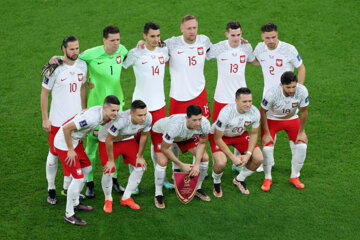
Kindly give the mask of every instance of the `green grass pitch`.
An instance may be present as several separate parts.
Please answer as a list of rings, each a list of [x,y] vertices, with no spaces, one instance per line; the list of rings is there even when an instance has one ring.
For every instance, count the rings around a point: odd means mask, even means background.
[[[0,33],[0,239],[237,239],[359,239],[360,196],[359,129],[360,112],[359,63],[360,49],[358,44],[360,25],[358,1],[309,1],[264,1],[219,1],[213,0],[195,1],[98,1],[38,0],[20,1],[0,0]],[[164,190],[167,209],[157,210],[153,203],[154,190],[153,170],[148,147],[145,154],[149,167],[140,186],[141,194],[133,198],[143,208],[138,212],[119,205],[120,196],[113,193],[114,201],[113,214],[103,213],[103,195],[100,183],[101,174],[99,161],[95,175],[96,187],[96,199],[84,201],[95,208],[93,212],[78,214],[89,223],[85,228],[63,223],[66,199],[60,195],[63,168],[59,167],[56,183],[58,191],[58,205],[50,206],[46,203],[47,187],[45,175],[45,163],[48,150],[47,137],[41,126],[40,96],[41,84],[40,72],[44,63],[53,55],[61,55],[60,46],[62,40],[66,35],[73,34],[79,38],[81,51],[102,44],[102,30],[106,25],[115,24],[121,29],[121,43],[131,50],[142,37],[142,29],[145,22],[156,21],[161,27],[162,40],[180,34],[180,20],[186,13],[199,17],[199,34],[206,34],[215,43],[225,39],[224,35],[226,23],[231,20],[237,20],[243,25],[243,36],[255,47],[260,40],[260,26],[272,20],[279,27],[279,39],[296,46],[306,66],[306,85],[311,93],[308,120],[306,126],[309,142],[307,157],[301,176],[306,188],[300,192],[288,183],[290,171],[290,151],[286,133],[279,134],[275,152],[274,183],[270,193],[263,193],[260,188],[263,180],[263,173],[257,173],[247,179],[248,188],[252,193],[248,196],[241,195],[231,183],[234,176],[229,163],[223,177],[224,197],[207,203],[195,199],[187,205],[182,204],[172,191]],[[246,70],[247,84],[253,92],[254,104],[259,107],[263,85],[261,68],[249,65]],[[217,74],[215,59],[206,63],[205,70],[209,102],[212,107]],[[133,69],[123,70],[121,81],[126,96],[126,108],[129,107],[134,86]],[[126,184],[128,173],[127,167],[121,164],[119,179],[122,185]],[[203,184],[203,188],[212,197],[212,180],[210,176]],[[166,95],[168,95],[170,78],[166,71]],[[187,154],[183,159],[190,158]]]

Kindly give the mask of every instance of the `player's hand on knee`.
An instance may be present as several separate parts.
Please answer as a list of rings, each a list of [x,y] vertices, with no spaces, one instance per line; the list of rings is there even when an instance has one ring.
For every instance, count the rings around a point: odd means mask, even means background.
[[[269,143],[273,143],[274,141],[270,134],[264,134],[264,136],[262,138],[261,143],[262,141],[262,146],[265,146]]]
[[[42,122],[44,123],[42,125],[43,129],[47,132],[50,132],[51,130],[51,121],[50,120],[46,120]]]
[[[144,172],[145,171],[147,170],[147,165],[145,159],[142,157],[138,157],[136,161],[136,165],[140,164]]]
[[[237,167],[241,167],[242,161],[241,156],[240,155],[236,156],[238,155],[234,155],[233,159],[230,160],[232,160],[234,165]]]
[[[65,160],[66,164],[71,167],[71,166],[75,166],[75,160],[77,156],[76,152],[73,150],[69,150],[67,154],[67,158]]]
[[[241,155],[239,156],[241,159],[241,166],[239,167],[241,167],[245,166],[248,162],[250,158],[250,156],[246,154],[245,155]]]
[[[296,144],[300,143],[304,143],[306,144],[308,143],[308,139],[306,134],[305,131],[305,130],[303,131],[298,133],[297,139],[296,140]]]
[[[111,174],[112,169],[115,168],[115,164],[114,161],[107,161],[107,162],[103,168],[103,172],[106,173]]]

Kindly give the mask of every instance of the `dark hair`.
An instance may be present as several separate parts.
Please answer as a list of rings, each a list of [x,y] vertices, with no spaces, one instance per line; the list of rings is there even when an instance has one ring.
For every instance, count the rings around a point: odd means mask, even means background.
[[[74,36],[72,35],[67,35],[69,36],[66,36],[63,40],[61,47],[64,46],[64,48],[67,48],[69,42],[74,42],[79,40]]]
[[[237,90],[235,96],[237,100],[239,98],[241,94],[247,95],[251,94],[251,90],[245,87],[241,87],[243,88],[240,88]]]
[[[145,24],[144,29],[144,34],[148,34],[148,33],[150,29],[155,30],[156,30],[160,29],[159,25],[153,22],[149,22]]]
[[[185,23],[187,21],[192,20],[196,20],[198,23],[198,21],[196,17],[191,15],[187,15],[183,17],[181,21],[181,24]]]
[[[120,33],[120,32],[119,28],[113,25],[108,25],[110,26],[105,27],[103,31],[103,36],[106,40],[108,38],[109,34],[113,34]]]
[[[132,102],[131,107],[131,111],[135,111],[137,109],[142,109],[146,108],[146,104],[141,100],[136,100]]]
[[[198,105],[191,105],[187,107],[186,112],[188,118],[189,118],[194,115],[198,115],[203,113],[202,112],[201,106],[200,108]]]
[[[284,72],[281,77],[281,84],[286,85],[287,85],[295,81],[295,82],[299,82],[298,81],[297,77],[295,73],[291,71],[286,71],[288,72]]]
[[[227,23],[226,30],[229,31],[231,29],[235,30],[239,28],[241,29],[241,26],[239,22],[237,21],[231,21]]]
[[[111,104],[120,105],[120,102],[118,98],[114,95],[109,95],[105,98],[104,102],[104,106],[106,104]]]
[[[268,22],[270,23],[267,23],[261,27],[261,29],[262,33],[266,32],[270,32],[274,31],[277,32],[277,27],[274,23]]]

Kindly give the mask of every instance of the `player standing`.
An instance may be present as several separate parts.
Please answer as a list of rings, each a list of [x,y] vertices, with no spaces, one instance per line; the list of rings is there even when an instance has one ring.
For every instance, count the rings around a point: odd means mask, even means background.
[[[158,159],[157,170],[159,172],[156,178],[156,195],[154,201],[159,203],[160,208],[165,208],[162,189],[168,158],[174,162],[185,172],[190,174],[190,176],[196,176],[200,174],[198,186],[197,187],[196,196],[205,201],[211,201],[210,197],[206,195],[202,189],[202,183],[207,173],[209,157],[205,151],[207,136],[210,131],[210,122],[202,114],[202,109],[196,105],[190,105],[187,109],[187,114],[177,114],[161,119],[154,124],[152,131],[163,134],[163,140],[160,148],[167,158],[166,157],[162,163],[162,159]],[[180,161],[171,150],[170,147],[175,142],[183,153],[188,152],[195,156],[195,162],[192,164],[187,164]]]
[[[48,134],[49,142],[49,151],[46,163],[46,176],[48,183],[48,193],[47,202],[50,204],[56,204],[57,202],[56,198],[55,181],[58,165],[58,158],[54,148],[54,138],[61,125],[70,118],[81,111],[82,107],[82,102],[84,108],[86,100],[86,89],[84,83],[86,78],[87,68],[86,63],[78,58],[79,52],[79,44],[78,39],[74,36],[70,35],[65,37],[62,43],[61,48],[65,55],[61,59],[64,63],[55,69],[51,76],[45,76],[42,85],[41,97],[42,125],[44,130],[50,134]],[[70,173],[64,172],[64,188],[66,191],[71,181]],[[52,93],[52,97],[50,110],[50,114],[48,116],[48,100],[50,90]]]
[[[210,118],[210,114],[205,86],[204,67],[207,52],[212,44],[206,35],[198,35],[198,21],[195,16],[188,15],[183,17],[180,29],[183,35],[165,40],[166,45],[169,50],[170,59],[169,64],[169,69],[171,77],[170,98],[170,103],[169,114],[186,113],[186,110],[189,105],[196,104],[202,108],[203,116],[209,119]]]
[[[233,180],[233,184],[238,187],[241,193],[246,194],[250,193],[245,184],[245,179],[253,173],[263,161],[263,155],[257,143],[260,121],[260,114],[258,109],[252,105],[252,96],[251,91],[247,88],[240,88],[236,91],[235,98],[236,103],[232,103],[225,106],[220,112],[218,119],[213,125],[211,130],[212,134],[209,135],[209,139],[214,161],[213,171],[212,175],[214,180],[214,185],[213,194],[217,197],[222,197],[221,178],[223,174],[227,160],[226,156],[228,156],[237,167],[242,167],[242,171]],[[228,145],[234,146],[239,152],[245,155],[234,155],[230,150]],[[252,126],[251,131],[251,135],[247,132],[246,127]]]
[[[289,137],[290,144],[292,151],[292,165],[290,178],[289,182],[299,189],[302,189],[306,186],[300,182],[299,178],[301,169],[304,163],[306,156],[307,144],[308,140],[305,131],[305,124],[307,117],[307,108],[309,101],[308,91],[306,87],[301,84],[297,84],[298,80],[295,74],[291,71],[287,71],[281,75],[281,84],[270,89],[265,94],[260,108],[262,128],[262,141],[264,157],[264,168],[265,178],[264,183],[261,188],[264,191],[269,191],[272,183],[271,169],[273,165],[274,157],[274,142],[277,131],[285,130]],[[300,119],[298,116],[298,107],[300,110]]]
[[[169,59],[168,50],[166,46],[160,47],[158,46],[161,45],[160,34],[160,29],[159,25],[153,22],[145,23],[143,35],[145,42],[143,48],[135,48],[129,51],[128,55],[124,63],[124,68],[127,68],[132,65],[136,79],[136,84],[133,96],[133,100],[140,99],[146,103],[148,111],[152,114],[152,125],[160,119],[166,117],[166,110],[164,90],[164,82],[165,64]],[[151,151],[151,156],[154,164],[154,168],[156,169],[157,159],[166,157],[161,151],[162,134],[157,133],[150,131],[152,140]],[[165,182],[168,188],[172,188],[172,186],[169,182]]]
[[[103,169],[102,186],[105,196],[105,200],[104,211],[108,213],[112,213],[112,205],[113,201],[111,193],[112,185],[112,175],[115,170],[115,160],[119,155],[123,155],[124,163],[131,164],[134,169],[132,170],[125,190],[120,202],[121,205],[128,206],[133,209],[140,209],[139,205],[135,203],[131,197],[132,192],[135,190],[141,181],[143,174],[147,167],[143,154],[151,126],[152,119],[151,115],[147,110],[146,104],[140,100],[134,100],[131,106],[131,109],[118,114],[115,120],[103,126],[99,132],[99,151]],[[139,144],[137,142],[134,137],[137,133],[141,133]]]
[[[67,121],[59,130],[55,137],[54,142],[55,150],[59,157],[65,169],[70,172],[73,178],[69,187],[67,194],[66,212],[64,217],[64,221],[77,225],[86,225],[87,223],[75,215],[74,210],[78,210],[89,211],[94,209],[92,207],[83,205],[79,203],[79,194],[86,180],[86,176],[91,170],[91,163],[82,145],[82,139],[96,128],[99,124],[103,124],[114,119],[117,115],[120,107],[120,103],[117,97],[113,95],[110,95],[105,98],[103,106],[95,106],[83,111]]]
[[[285,42],[283,42],[278,39],[278,35],[277,26],[272,23],[267,23],[260,28],[262,32],[261,37],[264,42],[258,43],[254,51],[255,56],[257,60],[256,64],[260,64],[261,66],[264,78],[264,85],[263,96],[267,90],[274,86],[278,86],[280,83],[280,79],[283,73],[287,71],[294,71],[294,67],[298,69],[298,80],[300,84],[304,84],[305,80],[305,67],[301,58],[298,52],[294,46]]]

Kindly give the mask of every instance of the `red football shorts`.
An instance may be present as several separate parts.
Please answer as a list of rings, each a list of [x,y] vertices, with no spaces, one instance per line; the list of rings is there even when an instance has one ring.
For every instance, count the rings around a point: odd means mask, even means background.
[[[113,145],[113,153],[115,161],[119,155],[123,155],[124,163],[126,164],[130,164],[134,166],[139,167],[141,167],[140,163],[136,166],[136,162],[137,154],[139,149],[139,145],[138,144],[134,138],[132,138],[132,139],[124,141],[118,142],[114,142]],[[99,152],[102,166],[104,167],[108,160],[108,158],[106,150],[105,142],[99,142]],[[114,167],[111,171],[112,174],[115,170],[115,168]]]
[[[53,155],[57,155],[57,153],[55,151],[54,143],[54,139],[56,134],[60,128],[61,127],[51,126],[51,130],[48,134],[49,147],[50,151]]]
[[[153,145],[154,145],[154,151],[157,152],[161,152],[161,148],[162,136],[164,136],[160,133],[152,132],[154,131],[150,130],[150,133]],[[166,106],[164,106],[164,107],[158,110],[149,112],[152,114],[152,126],[160,119],[165,118],[166,116]]]
[[[212,117],[212,121],[214,124],[217,119],[219,114],[223,107],[225,107],[227,104],[220,103],[215,100],[214,101],[213,112]]]
[[[294,142],[295,143],[298,133],[300,125],[300,120],[301,119],[297,118],[296,119],[288,120],[275,120],[267,119],[268,127],[272,138],[275,139],[276,133],[282,130],[285,130],[289,138],[289,140]],[[263,137],[264,133],[262,126],[261,129],[261,138]],[[270,142],[271,143],[265,144],[268,145],[275,144]]]
[[[192,138],[188,140],[179,142],[175,142],[178,146],[182,153],[184,153],[188,151],[188,150],[192,148],[197,147],[199,140],[199,138],[197,137],[193,137],[195,138]]]
[[[207,97],[206,89],[205,87],[201,94],[197,97],[191,100],[187,101],[178,101],[173,98],[170,98],[169,114],[170,116],[174,114],[186,113],[186,110],[188,106],[193,105],[197,105],[201,107],[203,114],[203,116],[207,118],[208,120],[211,116],[211,114],[209,108]]]
[[[79,143],[75,149],[74,149],[77,155],[75,159],[75,166],[72,164],[71,168],[65,161],[66,160],[68,151],[61,150],[56,148],[56,152],[60,159],[62,163],[64,171],[71,173],[72,177],[76,179],[80,179],[84,177],[83,175],[82,168],[86,167],[91,166],[91,163],[86,153],[82,144],[82,142],[79,142]]]
[[[235,137],[229,137],[223,136],[222,139],[228,146],[230,145],[236,148],[241,153],[243,153],[247,151],[248,150],[248,146],[250,139],[249,133],[246,130],[242,135]],[[213,134],[209,134],[209,140],[212,154],[213,153],[218,152],[222,152],[222,151],[215,143]],[[257,143],[255,147],[259,147]]]

